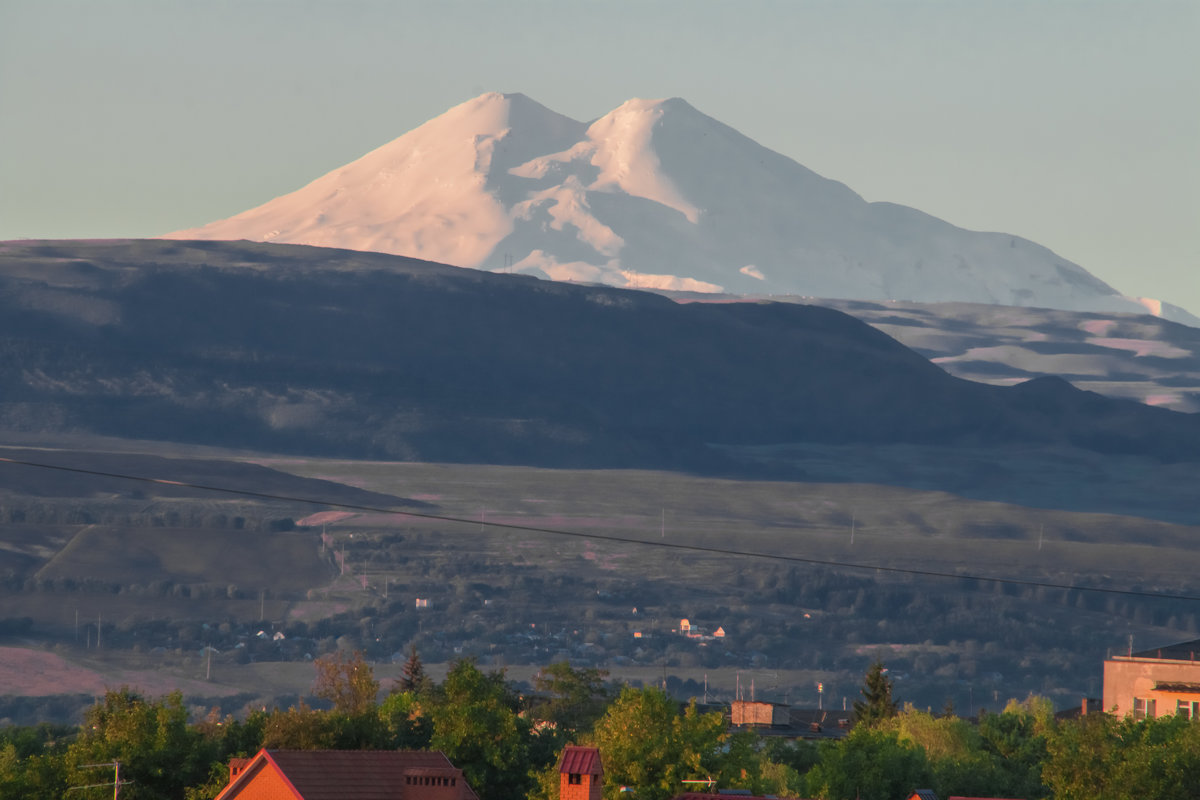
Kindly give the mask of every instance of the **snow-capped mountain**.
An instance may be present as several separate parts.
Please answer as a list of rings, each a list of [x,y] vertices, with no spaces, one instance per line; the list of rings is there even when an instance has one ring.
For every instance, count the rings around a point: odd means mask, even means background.
[[[682,99],[630,100],[589,125],[564,117],[520,94],[488,93],[460,105],[395,140],[289,194],[232,217],[168,237],[296,243],[399,254],[462,266],[621,286],[759,295],[782,294],[869,300],[960,301],[1094,311],[1137,311],[1200,325],[1200,320],[1169,304],[1124,297],[1079,266],[1034,243],[1009,234],[971,232],[900,204],[866,201],[843,184],[822,177],[696,110]]]

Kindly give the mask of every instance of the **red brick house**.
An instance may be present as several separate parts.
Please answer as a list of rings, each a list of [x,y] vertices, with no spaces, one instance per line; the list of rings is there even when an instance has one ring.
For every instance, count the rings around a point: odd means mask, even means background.
[[[560,800],[601,800],[603,785],[603,772],[599,748],[568,745],[564,750],[559,762],[560,782]]]
[[[441,752],[413,751],[303,751],[262,749],[251,759],[235,759],[230,762],[230,782],[217,796],[216,800],[479,800],[458,769]]]

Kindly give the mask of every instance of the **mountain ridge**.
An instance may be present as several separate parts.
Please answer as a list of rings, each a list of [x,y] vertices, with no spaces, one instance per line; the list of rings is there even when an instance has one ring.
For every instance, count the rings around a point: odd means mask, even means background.
[[[628,101],[588,124],[572,120],[521,94],[489,93],[468,101],[293,192],[224,220],[169,234],[167,238],[272,241],[391,253],[468,267],[529,274],[545,278],[637,288],[875,300],[957,301],[1084,310],[1152,313],[1197,326],[1200,320],[1172,304],[1126,298],[1079,266],[1030,241],[1011,234],[968,231],[914,209],[888,202],[867,202],[853,190],[761,145],[677,98]]]
[[[586,287],[440,265],[401,257],[291,245],[149,240],[105,243],[6,243],[0,250],[0,380],[7,390],[0,406],[0,427],[14,431],[85,434],[359,458],[596,467],[651,467],[715,472],[744,470],[727,449],[804,442],[965,446],[1026,443],[1191,462],[1200,452],[1200,417],[1082,392],[1065,384],[1046,392],[961,381],[868,324],[833,309],[784,303],[677,303],[660,295],[605,287]]]

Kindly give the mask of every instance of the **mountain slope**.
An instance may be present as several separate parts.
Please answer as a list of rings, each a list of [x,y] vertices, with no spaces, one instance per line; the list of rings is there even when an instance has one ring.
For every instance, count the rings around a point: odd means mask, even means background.
[[[1190,323],[1200,322],[1172,305],[1126,299],[1082,268],[1029,241],[1006,234],[969,232],[910,208],[888,203],[869,203],[842,184],[824,178],[694,109],[682,99],[629,101],[589,125],[567,119],[520,94],[489,94],[473,99],[301,189],[233,217],[171,235],[175,238],[285,242],[393,253],[469,267],[519,272],[557,279],[631,287],[748,294],[781,294],[873,300],[958,301],[1096,311],[1151,312]]]
[[[283,197],[183,238],[242,238],[414,255],[451,264],[478,265],[514,227],[504,204],[494,193],[499,176],[540,152],[569,145],[584,127],[520,95],[479,97]]]
[[[1008,386],[1038,377],[1059,376],[1078,388],[1189,413],[1200,412],[1200,329],[1143,314],[1108,314],[964,303],[923,303],[855,301],[772,296],[772,302],[814,303],[849,313],[904,344],[952,374],[973,381]],[[745,302],[742,296],[661,291],[679,302]]]
[[[0,428],[13,432],[80,433],[289,452],[395,459],[577,466],[667,467],[715,471],[742,469],[719,449],[799,442],[973,445],[1029,443],[1189,460],[1200,454],[1200,418],[1079,391],[1060,381],[996,388],[957,379],[868,325],[832,309],[779,303],[678,304],[658,295],[601,287],[584,287],[455,268],[391,256],[294,246],[161,241],[7,244],[0,254]]]

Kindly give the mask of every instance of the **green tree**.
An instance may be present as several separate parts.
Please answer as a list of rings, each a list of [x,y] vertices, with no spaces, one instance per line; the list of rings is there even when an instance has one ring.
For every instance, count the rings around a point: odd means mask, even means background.
[[[312,709],[302,702],[286,711],[274,711],[262,721],[262,743],[264,747],[287,749],[394,749],[399,746],[423,746],[429,742],[427,736],[415,735],[396,717],[395,702],[385,711],[375,703],[380,685],[360,652],[336,651],[315,661],[314,694],[333,703],[334,708],[328,711]]]
[[[401,731],[375,706],[358,713],[350,714],[332,710],[318,710],[301,703],[284,711],[275,711],[268,715],[263,723],[262,746],[269,748],[306,750],[315,749],[359,750],[392,749],[408,744],[418,747],[426,745],[429,739],[417,737],[402,740]]]
[[[409,655],[401,670],[401,676],[396,681],[394,691],[418,693],[426,692],[431,688],[432,683],[425,673],[423,665],[418,653],[415,643],[410,645]]]
[[[333,715],[329,712],[313,709],[302,702],[285,710],[274,710],[264,722],[262,746],[267,748],[297,750],[336,749],[337,732],[331,722]]]
[[[484,800],[514,800],[525,797],[534,782],[530,774],[532,769],[543,766],[532,763],[530,755],[531,735],[529,723],[518,716],[518,698],[499,671],[484,675],[471,660],[461,660],[452,664],[429,712],[433,730],[429,746],[443,752],[463,772],[469,783]]]
[[[555,763],[549,764],[541,769],[535,770],[531,776],[533,785],[527,796],[527,800],[559,800],[561,790],[560,781],[560,774],[557,768],[557,760]]]
[[[915,787],[932,785],[933,773],[923,749],[912,741],[902,741],[897,732],[875,729],[865,725],[858,725],[842,741],[823,741],[819,746],[818,762],[807,775],[805,781],[807,794],[825,800],[891,800],[904,796]]]
[[[40,723],[32,726],[12,726],[0,729],[0,748],[10,743],[14,746],[17,756],[22,758],[49,752],[55,752],[62,749],[61,740],[72,738],[79,732],[76,726],[61,725],[48,723]]]
[[[429,747],[432,735],[432,723],[426,714],[421,701],[414,692],[392,692],[379,707],[378,714],[389,734],[390,747],[398,749],[425,749]]]
[[[76,738],[78,727],[42,723],[34,726],[13,726],[0,729],[0,798],[17,797],[30,800],[58,800],[67,792],[66,769],[63,756],[67,747],[64,741]]]
[[[360,652],[349,653],[337,651],[314,660],[316,675],[313,689],[315,695],[332,702],[335,710],[348,715],[359,715],[371,711],[375,706],[380,684],[375,679],[370,665],[366,663]]]
[[[805,786],[804,777],[817,762],[818,748],[816,742],[804,740],[792,740],[771,737],[762,743],[761,756],[763,760],[761,768],[762,778],[762,787],[758,794],[786,797],[795,797],[803,794]]]
[[[610,698],[610,692],[606,684],[607,671],[594,668],[573,669],[568,661],[561,661],[543,668],[534,679],[534,685],[541,698],[534,702],[531,712],[535,719],[549,723],[558,733],[563,742],[582,732],[587,732],[604,713]]]
[[[975,726],[955,716],[934,716],[907,706],[900,714],[876,724],[878,730],[896,732],[900,741],[917,745],[924,753],[929,763],[932,774],[931,785],[941,795],[1000,795],[998,787],[1004,783],[1004,776],[998,759],[984,749],[984,740]]]
[[[898,712],[898,707],[893,698],[893,682],[887,675],[887,670],[881,661],[875,661],[866,674],[861,692],[864,699],[853,703],[854,721],[856,725],[871,725],[895,716]]]
[[[1118,720],[1108,714],[1092,714],[1059,725],[1047,742],[1049,757],[1043,771],[1043,778],[1057,800],[1129,800],[1152,797],[1158,800],[1183,800],[1196,797],[1196,776],[1200,774],[1200,724],[1177,716],[1138,720],[1129,718]]]
[[[727,735],[717,758],[718,770],[713,775],[720,788],[747,790],[757,796],[798,797],[803,793],[804,785],[798,766],[807,772],[815,757],[815,749],[809,743],[775,739],[764,742],[755,732],[740,731]]]
[[[684,779],[702,779],[719,773],[720,749],[726,738],[724,719],[720,713],[699,714],[694,701],[681,713],[678,703],[661,690],[654,688],[634,689],[626,686],[594,727],[593,743],[600,748],[604,762],[605,778],[604,797],[608,800],[617,800],[622,786],[633,787],[639,800],[664,800],[684,790]]]
[[[0,746],[0,797],[27,800],[58,800],[65,796],[68,788],[65,764],[61,754],[46,752],[23,755],[15,744],[8,742]]]
[[[152,800],[181,797],[188,786],[205,782],[209,776],[210,766],[218,757],[218,750],[189,724],[181,693],[175,692],[160,700],[150,701],[127,688],[108,692],[102,700],[88,710],[78,738],[67,750],[65,757],[69,785],[75,786],[99,783],[112,778],[112,773],[83,767],[83,765],[116,761],[121,764],[121,778],[133,782],[121,789],[121,796],[127,800]]]
[[[995,795],[1027,798],[1031,800],[1047,796],[1048,791],[1042,780],[1042,771],[1047,758],[1047,736],[1054,728],[1053,709],[1048,700],[1032,697],[1023,703],[1010,702],[1001,714],[982,714],[978,727],[982,749],[992,757],[998,769],[997,782],[990,792]]]

